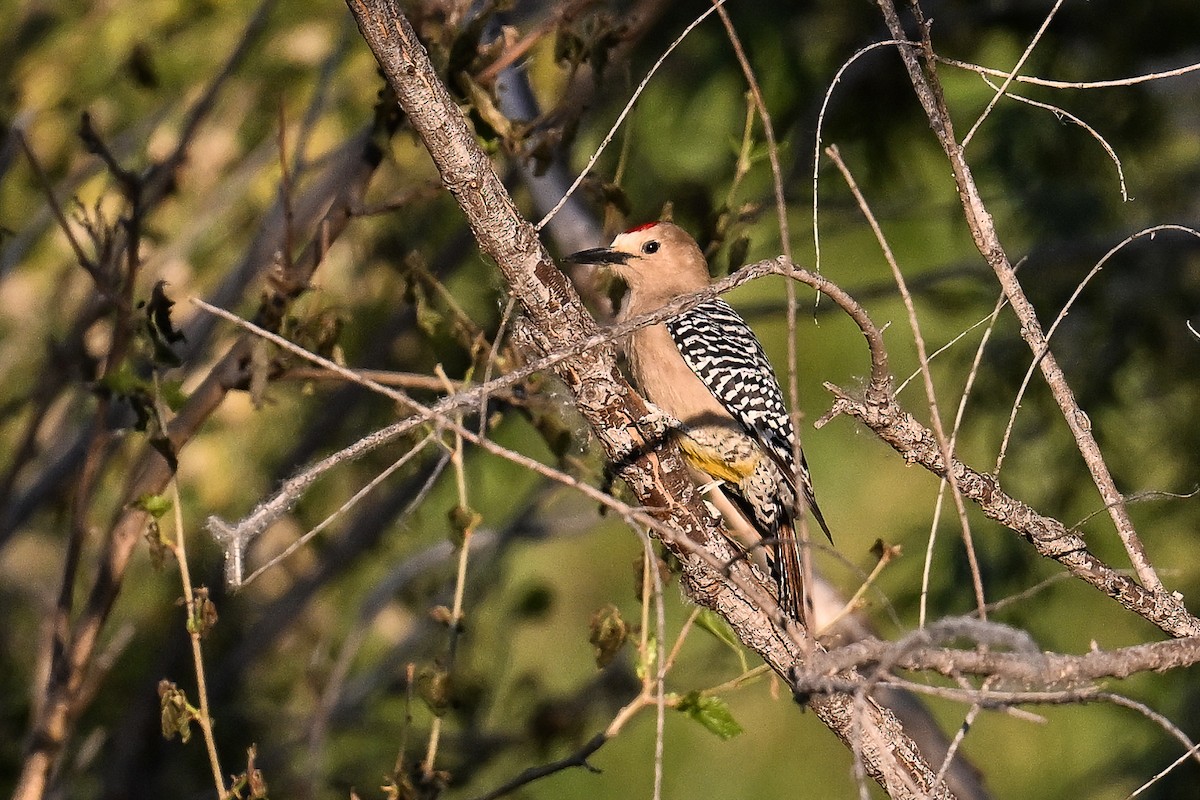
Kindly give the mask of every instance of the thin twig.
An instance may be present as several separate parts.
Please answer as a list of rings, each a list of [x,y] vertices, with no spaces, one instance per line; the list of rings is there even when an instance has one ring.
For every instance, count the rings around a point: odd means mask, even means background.
[[[914,2],[909,7],[917,19],[922,38],[919,48],[899,47],[898,51],[934,132],[951,166],[967,222],[978,250],[992,268],[1021,324],[1020,333],[1035,356],[1040,355],[1040,367],[1103,500],[1109,507],[1110,516],[1142,584],[1153,593],[1165,591],[1146,553],[1091,428],[1090,420],[1080,407],[1072,389],[1056,359],[1046,347],[1045,337],[1035,309],[1025,293],[1006,253],[965,158],[962,146],[956,141],[952,122],[935,69],[936,60],[927,24],[919,5]],[[893,0],[877,0],[889,30],[896,38],[905,34]]]
[[[1160,780],[1165,777],[1190,758],[1194,758],[1200,755],[1200,744],[1196,744],[1191,747],[1169,764],[1145,782],[1127,797],[1127,800],[1132,800],[1140,795]]]
[[[1115,150],[1100,133],[1082,119],[1060,107],[1047,103],[1041,102],[1016,94],[1009,90],[1004,93],[1007,97],[1022,103],[1049,111],[1061,120],[1064,118],[1082,128],[1099,143],[1116,167],[1122,201],[1129,202],[1129,197],[1121,161]],[[984,76],[984,81],[994,88],[999,88]]]
[[[947,748],[945,756],[937,774],[937,779],[939,783],[945,780],[946,775],[967,733],[972,727],[977,716],[983,710],[980,705],[974,703],[968,711],[963,722],[957,730],[953,739]]]
[[[1153,239],[1157,233],[1165,231],[1179,231],[1200,239],[1200,230],[1186,226],[1171,224],[1162,224],[1143,229],[1127,237],[1107,251],[1078,284],[1047,331],[1041,353],[1036,352],[1024,376],[1013,402],[997,456],[993,475],[998,475],[1006,455],[1015,424],[1015,420],[1025,393],[1042,356],[1049,353],[1049,341],[1067,316],[1084,289],[1099,273],[1111,258],[1127,246],[1137,240],[1147,236]]]
[[[573,767],[582,767],[593,773],[601,772],[589,763],[588,759],[605,745],[611,737],[606,731],[597,734],[582,747],[572,754],[552,762],[523,770],[520,774],[493,790],[474,799],[477,800],[494,800],[506,796],[527,785],[548,776]]]
[[[824,94],[818,116],[813,147],[812,200],[812,229],[814,245],[814,255],[813,270],[820,274],[822,266],[822,258],[818,220],[819,172],[822,161],[821,157],[825,119],[835,89],[848,69],[860,58],[880,48],[895,46],[912,46],[916,44],[901,38],[872,43],[858,50],[839,67]]]
[[[398,372],[385,370],[355,369],[354,372],[360,377],[382,385],[407,390],[442,392],[446,386],[445,381],[437,377],[421,373]],[[300,366],[286,368],[273,378],[277,381],[343,381],[347,379],[335,372],[317,367]],[[455,392],[465,388],[465,382],[451,380]]]
[[[1200,70],[1200,63],[1194,63],[1176,69],[1154,72],[1132,77],[1098,81],[1063,81],[1024,75],[1017,75],[1011,72],[987,67],[935,54],[936,60],[940,63],[975,72],[983,76],[1006,78],[1012,75],[1012,81],[1027,84],[1060,89],[1096,89],[1126,87],[1186,75]]]
[[[1184,731],[1170,720],[1144,704],[1119,694],[1106,692],[1101,694],[1101,699],[1136,711],[1159,725],[1164,731],[1182,744],[1185,749],[1184,757],[1190,757],[1200,765],[1200,752],[1197,752],[1199,746],[1193,743]]]
[[[438,437],[437,431],[432,431],[415,444],[402,456],[374,477],[334,511],[311,529],[299,537],[282,551],[251,572],[241,583],[242,588],[247,586],[267,571],[281,563],[348,511],[352,509],[368,494],[423,451],[426,445]]]
[[[645,569],[643,591],[650,591],[644,599],[643,608],[652,603],[655,611],[655,628],[652,687],[655,706],[655,735],[653,800],[661,800],[664,772],[665,722],[666,697],[665,692],[665,682],[667,667],[665,648],[666,627],[662,580],[653,546],[652,540],[648,534],[642,534]],[[652,673],[647,669],[647,677]]]
[[[833,617],[826,621],[816,633],[817,639],[835,627],[840,621],[850,614],[855,612],[866,592],[872,588],[885,567],[889,564],[894,556],[898,552],[897,548],[884,547],[875,565],[864,581],[862,581],[852,596]]]
[[[951,450],[955,446],[962,424],[967,404],[972,388],[977,377],[984,352],[994,329],[1000,313],[1007,303],[1005,297],[1001,294],[990,316],[981,321],[988,323],[978,345],[961,394],[950,438]],[[925,627],[935,536],[931,535],[927,544],[922,572],[919,615],[919,626]],[[936,521],[940,516],[944,503],[945,489],[949,482],[943,479],[939,484],[938,493],[935,505],[935,521],[931,527],[931,531],[936,531],[937,527]],[[979,609],[981,618],[985,618],[989,607],[985,605]]]
[[[213,732],[213,723],[209,706],[206,675],[203,663],[203,655],[201,639],[202,630],[197,624],[197,607],[191,583],[185,546],[185,536],[181,508],[181,498],[177,481],[171,480],[170,493],[174,509],[175,537],[172,546],[179,567],[187,621],[186,627],[190,638],[193,661],[196,676],[199,714],[197,720],[202,732],[217,793],[218,800],[222,800],[226,795],[225,783]]]
[[[929,364],[954,346],[977,328],[986,325],[984,339],[988,339],[998,316],[998,312],[994,311],[982,317],[929,354],[928,359]],[[919,366],[897,385],[894,393],[898,398],[913,380],[921,376],[922,370]],[[998,301],[999,308],[1003,309],[1007,302],[1002,294]],[[912,282],[908,281],[911,290]]]
[[[97,281],[97,286],[102,285],[97,270],[97,265],[85,253],[55,196],[53,187],[40,162],[28,141],[23,130],[13,127],[11,134],[21,146],[37,180],[41,185],[49,207],[58,224],[68,241],[78,264],[82,267]]]
[[[533,225],[534,231],[540,231],[558,212],[590,173],[592,169],[615,135],[654,75],[670,55],[699,24],[716,10],[716,7],[708,9],[687,25],[683,31],[665,50],[632,93],[628,101],[606,135],[591,156],[585,166],[561,198],[540,221]],[[722,5],[726,0],[716,0],[716,6]]]
[[[825,151],[838,168],[875,236],[882,253],[891,270],[906,310],[916,348],[931,420],[944,461],[951,463],[954,443],[947,435],[942,422],[929,362],[929,357],[912,297],[908,290],[905,279],[887,239],[848,167],[842,159],[836,145],[831,145]],[[977,607],[981,616],[986,616],[986,602],[979,565],[964,501],[957,485],[954,473],[949,471],[947,477],[958,513],[964,546],[971,572]],[[930,539],[936,538],[936,515],[930,533]]]
[[[198,611],[191,580],[186,548],[186,536],[182,512],[182,500],[177,478],[169,482],[169,493],[172,505],[175,535],[170,545],[178,565],[186,615],[186,629],[189,636],[197,685],[199,715],[196,720],[200,726],[208,755],[218,799],[223,800],[226,794],[226,787],[213,732],[213,723],[209,706],[206,676],[203,659],[202,637],[205,632],[203,627],[202,616]],[[161,395],[159,376],[156,371],[153,376],[155,409],[160,425],[165,428],[167,411]]]
[[[286,136],[287,126],[285,106],[281,98],[278,106],[277,137],[278,158],[280,170],[279,200],[283,213],[283,236],[282,259],[285,270],[289,273],[294,269],[293,257],[294,239],[294,216],[292,192],[292,176],[288,165]]]
[[[994,94],[988,105],[980,115],[962,140],[961,147],[965,149],[969,144],[978,129],[990,114],[996,105],[1005,94],[1014,77],[1031,55],[1037,44],[1041,39],[1057,12],[1062,6],[1063,0],[1056,0],[1054,5],[1047,14],[1040,27],[1010,72],[1004,76],[1004,81]]]
[[[463,455],[463,436],[455,431],[454,444],[450,451],[450,462],[454,471],[459,517],[462,522],[461,529],[462,541],[457,543],[458,555],[452,607],[448,623],[449,633],[446,661],[442,668],[449,674],[453,675],[462,623],[467,569],[474,523],[465,517],[470,513]],[[443,715],[435,715],[432,721],[425,759],[422,764],[422,769],[427,779],[433,775],[440,738]],[[437,375],[444,380],[447,391],[452,391],[444,371],[439,363],[435,368]],[[461,412],[456,418],[457,425],[462,426]]]

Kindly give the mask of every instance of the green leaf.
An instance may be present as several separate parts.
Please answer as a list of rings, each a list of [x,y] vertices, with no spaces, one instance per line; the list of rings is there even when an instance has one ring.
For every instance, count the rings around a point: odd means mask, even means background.
[[[451,527],[451,542],[457,547],[462,547],[467,535],[471,532],[482,522],[483,518],[481,514],[467,506],[455,505],[448,513],[448,517]]]
[[[152,387],[148,381],[137,375],[128,360],[123,360],[116,368],[108,371],[98,382],[99,386],[118,396],[129,396],[137,394],[148,394]]]
[[[709,609],[702,609],[697,617],[696,624],[719,641],[725,644],[739,656],[743,672],[747,671],[749,667],[746,661],[745,652],[740,642],[724,618]]]
[[[727,740],[743,732],[743,728],[736,722],[727,704],[719,697],[702,695],[694,690],[683,696],[675,707],[723,740]]]
[[[147,493],[139,497],[132,505],[136,508],[142,510],[148,513],[155,519],[161,519],[172,507],[171,501],[166,495]]]
[[[160,383],[160,395],[164,403],[173,411],[178,411],[186,402],[189,396],[182,390],[182,382],[179,380],[162,380]]]
[[[657,638],[652,635],[648,635],[646,643],[646,651],[643,658],[639,662],[636,668],[636,674],[638,678],[644,680],[649,676],[658,674],[658,645]]]

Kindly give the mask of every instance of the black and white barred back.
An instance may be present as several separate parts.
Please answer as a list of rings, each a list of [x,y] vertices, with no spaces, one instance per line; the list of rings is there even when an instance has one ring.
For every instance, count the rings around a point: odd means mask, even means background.
[[[730,414],[773,460],[794,488],[799,488],[809,510],[828,536],[829,531],[815,502],[807,465],[802,455],[798,470],[794,458],[795,431],[775,373],[757,337],[736,311],[720,298],[714,298],[665,323],[686,364],[701,380]]]

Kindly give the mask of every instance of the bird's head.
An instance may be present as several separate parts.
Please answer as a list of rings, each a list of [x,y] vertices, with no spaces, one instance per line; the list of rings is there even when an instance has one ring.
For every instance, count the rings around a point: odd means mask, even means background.
[[[695,240],[683,229],[669,222],[652,222],[634,227],[618,235],[609,246],[581,251],[568,256],[566,260],[572,263],[597,266],[607,269],[625,282],[633,294],[645,292],[669,297],[703,288],[710,282],[707,263]]]

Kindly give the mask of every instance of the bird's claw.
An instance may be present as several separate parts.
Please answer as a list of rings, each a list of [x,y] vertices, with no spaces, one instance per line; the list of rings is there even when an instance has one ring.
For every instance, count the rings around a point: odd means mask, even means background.
[[[647,413],[637,420],[638,428],[651,434],[653,438],[658,439],[664,438],[668,432],[679,428],[681,424],[679,420],[668,414],[653,403],[646,402]]]

